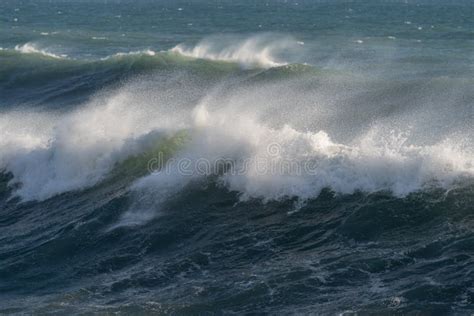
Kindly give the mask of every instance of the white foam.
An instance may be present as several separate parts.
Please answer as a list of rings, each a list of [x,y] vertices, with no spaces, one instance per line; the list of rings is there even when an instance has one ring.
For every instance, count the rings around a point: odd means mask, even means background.
[[[302,44],[290,38],[284,37],[277,38],[263,35],[257,35],[246,39],[224,38],[209,38],[200,42],[193,46],[189,46],[184,44],[179,44],[169,51],[189,57],[203,59],[238,63],[244,67],[248,68],[255,67],[260,67],[267,68],[286,65],[286,61],[279,60],[277,54],[283,51],[287,52]]]
[[[300,202],[317,197],[324,188],[330,188],[337,193],[348,194],[358,191],[369,192],[388,191],[400,197],[432,186],[450,188],[460,176],[474,177],[474,155],[449,138],[429,146],[408,145],[406,136],[392,132],[388,137],[380,137],[382,127],[376,126],[349,145],[334,142],[325,131],[313,132],[303,132],[286,125],[280,128],[271,128],[260,122],[254,116],[228,108],[209,113],[206,104],[200,104],[193,110],[192,141],[180,155],[174,158],[165,169],[138,180],[133,187],[134,201],[117,226],[139,225],[159,215],[163,203],[180,192],[186,185],[216,174],[213,167],[223,160],[235,162],[232,169],[218,177],[220,184],[232,191],[238,192],[242,201],[252,198],[258,198],[267,201],[297,197]],[[211,169],[203,168],[202,162],[210,162]],[[284,167],[289,165],[298,167],[294,169]],[[189,167],[182,168],[184,160]]]
[[[193,141],[180,158],[189,160],[193,166],[197,166],[200,159],[210,161],[212,166],[221,158],[234,160],[234,172],[230,172],[220,177],[221,183],[231,190],[240,192],[242,199],[253,198],[272,200],[295,196],[304,200],[318,196],[321,190],[328,187],[339,193],[347,194],[360,190],[366,192],[389,191],[398,196],[404,196],[433,184],[446,187],[452,184],[461,175],[474,175],[474,157],[448,138],[432,146],[422,146],[408,145],[404,136],[393,132],[389,137],[379,137],[380,127],[375,127],[350,145],[334,142],[325,131],[313,132],[303,132],[286,125],[278,129],[268,127],[247,114],[228,109],[211,113],[201,104],[194,110],[195,126]],[[156,187],[156,192],[160,192],[170,181],[162,181],[171,175],[158,174],[149,176],[138,183],[136,189]],[[186,183],[203,173],[193,169],[193,176],[173,171],[175,176]],[[293,163],[294,169],[283,169]],[[276,146],[277,152],[272,151],[272,146]],[[242,160],[248,165],[244,168]]]
[[[17,156],[39,148],[45,148],[48,143],[48,136],[52,130],[52,116],[39,113],[24,112],[18,111],[0,115],[0,133],[2,136],[0,139],[0,151],[2,154],[0,157],[0,169]]]
[[[26,43],[22,45],[17,45],[15,46],[15,50],[24,54],[37,54],[49,57],[58,59],[62,59],[67,57],[67,55],[63,54],[59,55],[52,53],[44,49],[42,49],[38,48],[36,44],[32,43]]]
[[[113,58],[118,58],[128,56],[141,56],[139,55],[148,56],[155,56],[156,54],[156,52],[152,50],[148,49],[146,50],[137,51],[125,52],[119,52],[115,54],[102,58],[102,60],[107,60]]]
[[[246,89],[222,96],[208,95],[188,114],[192,119],[188,127],[192,140],[170,163],[166,169],[138,180],[132,188],[135,201],[118,225],[135,225],[140,224],[160,214],[159,210],[164,202],[176,195],[188,184],[201,182],[209,175],[217,175],[213,167],[224,161],[233,161],[233,168],[226,173],[218,176],[219,183],[228,189],[239,193],[241,199],[258,198],[266,201],[297,197],[300,202],[317,197],[323,188],[329,188],[340,194],[348,194],[358,191],[369,192],[388,191],[399,197],[432,187],[452,188],[460,178],[474,176],[474,159],[472,143],[462,136],[445,135],[436,140],[431,138],[431,144],[425,143],[414,144],[408,129],[391,129],[384,119],[372,125],[352,140],[344,143],[333,140],[329,131],[320,130],[306,131],[284,124],[280,126],[268,123],[268,112],[282,111],[288,122],[287,113],[277,107],[280,96],[274,92],[282,87],[276,86],[269,90],[264,86],[255,87],[261,97]],[[344,128],[336,115],[333,119],[338,129]],[[426,118],[426,114],[409,113],[411,119],[420,116]],[[312,113],[327,112],[313,107],[309,108]],[[284,82],[290,91],[295,91],[290,82]],[[191,167],[179,168],[181,160]],[[202,168],[201,162],[211,162]]]
[[[88,187],[97,183],[109,172],[116,162],[127,157],[136,151],[140,151],[140,138],[150,132],[162,128],[171,131],[177,125],[170,121],[168,126],[162,119],[153,117],[152,103],[140,101],[139,97],[125,90],[116,92],[112,95],[98,97],[93,101],[80,109],[66,114],[42,113],[3,113],[0,122],[0,131],[2,135],[0,142],[0,150],[2,154],[0,161],[0,169],[6,169],[14,175],[12,182],[20,184],[20,188],[14,194],[24,200],[43,200],[58,194]]]

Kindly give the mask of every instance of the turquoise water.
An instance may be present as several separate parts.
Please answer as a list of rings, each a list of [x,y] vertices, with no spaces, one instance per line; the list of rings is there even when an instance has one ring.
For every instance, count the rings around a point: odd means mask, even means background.
[[[474,89],[474,6],[468,1],[1,1],[0,5],[0,314],[168,314],[177,315],[240,314],[320,314],[324,315],[395,314],[461,315],[473,313],[474,203]]]

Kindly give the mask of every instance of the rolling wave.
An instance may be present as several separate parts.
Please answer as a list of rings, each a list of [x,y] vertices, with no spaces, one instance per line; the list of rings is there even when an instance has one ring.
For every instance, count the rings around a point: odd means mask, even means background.
[[[97,184],[127,165],[135,165],[134,178],[143,178],[130,188],[155,200],[160,192],[169,192],[198,179],[217,176],[218,182],[232,191],[238,192],[243,200],[257,198],[267,201],[297,198],[303,201],[317,197],[323,189],[328,188],[338,193],[349,194],[359,191],[368,192],[388,191],[397,196],[402,196],[431,187],[451,188],[464,178],[474,176],[474,163],[471,145],[463,135],[447,134],[429,144],[414,144],[409,134],[385,128],[382,122],[374,124],[349,143],[335,142],[327,130],[304,131],[285,124],[279,127],[263,120],[261,115],[266,113],[267,106],[275,106],[277,98],[272,91],[282,87],[269,85],[272,89],[265,94],[268,105],[262,103],[256,108],[245,105],[245,98],[253,98],[246,86],[233,97],[218,89],[216,94],[201,94],[194,102],[185,97],[182,104],[170,104],[170,98],[157,99],[157,95],[142,96],[138,86],[144,85],[141,80],[134,85],[97,97],[95,101],[75,111],[61,114],[6,112],[0,120],[0,130],[4,136],[0,144],[2,155],[0,166],[14,177],[9,183],[16,188],[13,194],[24,200],[43,200],[65,192],[85,189]],[[160,150],[148,152],[150,142],[163,141],[183,130],[190,136],[168,155],[175,158],[167,166],[166,172],[150,173],[143,157],[137,165],[132,158],[138,155],[151,160]],[[224,172],[211,168],[200,170],[200,165],[203,161],[214,167],[219,161],[228,161],[232,167]],[[184,171],[178,168],[181,161],[188,162],[192,168]],[[176,91],[171,89],[168,96],[174,96]],[[24,126],[22,133],[18,133],[18,126]],[[244,104],[236,105],[234,97]],[[264,85],[256,90],[265,92]]]
[[[86,101],[89,95],[109,86],[120,83],[137,75],[181,71],[196,73],[212,81],[227,75],[248,76],[260,75],[256,79],[274,80],[305,73],[311,67],[307,66],[290,64],[286,66],[286,62],[276,62],[271,53],[274,49],[273,44],[265,44],[263,40],[250,38],[242,44],[230,47],[214,55],[213,50],[204,49],[198,44],[195,49],[201,53],[194,56],[178,46],[168,51],[155,51],[150,49],[126,52],[120,52],[104,57],[92,59],[77,58],[63,54],[54,53],[50,49],[44,48],[35,43],[27,43],[17,46],[13,49],[4,49],[0,51],[0,91],[4,97],[0,101],[0,105],[7,108],[25,104],[55,107],[64,106],[64,103],[80,103]],[[23,89],[28,89],[29,93],[25,94]],[[266,70],[270,72],[265,75]]]
[[[236,70],[236,66],[229,64],[216,63],[200,60],[195,61],[183,56],[167,52],[140,51],[127,53],[118,53],[104,58],[94,59],[76,59],[54,55],[48,52],[27,49],[22,46],[22,52],[8,49],[0,51],[0,92],[3,96],[0,102],[0,107],[10,108],[26,104],[53,107],[63,107],[67,105],[85,102],[90,95],[100,90],[120,83],[135,76],[161,72],[177,71],[181,69],[206,75],[210,78],[225,75]],[[28,93],[23,92],[28,88]]]
[[[34,58],[50,58],[57,59],[58,65],[61,61],[70,60],[74,60],[78,63],[87,64],[103,61],[115,61],[127,59],[135,60],[145,57],[157,57],[153,60],[163,63],[179,63],[188,62],[194,59],[232,63],[238,64],[245,68],[268,68],[277,67],[289,64],[289,62],[281,59],[281,53],[294,50],[301,43],[289,37],[276,37],[259,35],[242,39],[230,38],[226,40],[210,37],[192,46],[182,43],[168,50],[158,52],[151,49],[140,50],[127,52],[118,52],[111,55],[96,59],[76,57],[70,56],[66,54],[55,53],[51,49],[42,47],[38,43],[30,42],[16,45],[13,49],[1,48],[0,57],[14,57],[15,52],[26,55],[31,55],[34,62]],[[44,60],[37,60],[39,66]],[[15,60],[9,62],[15,66]]]

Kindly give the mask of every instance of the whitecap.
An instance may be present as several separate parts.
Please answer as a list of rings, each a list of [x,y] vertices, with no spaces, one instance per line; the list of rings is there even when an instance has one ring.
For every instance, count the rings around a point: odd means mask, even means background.
[[[185,56],[195,58],[229,62],[235,62],[246,68],[259,67],[268,68],[286,65],[288,62],[280,60],[277,56],[281,51],[290,51],[295,48],[296,41],[286,37],[275,38],[271,36],[259,35],[244,39],[237,39],[233,38],[229,39],[210,38],[202,41],[193,46],[189,46],[184,44],[180,44],[172,48],[170,51]]]
[[[15,50],[24,54],[37,54],[42,55],[48,57],[59,59],[65,58],[68,56],[64,54],[59,55],[52,53],[44,49],[38,48],[36,44],[32,43],[26,43],[22,45],[17,45],[15,46]]]

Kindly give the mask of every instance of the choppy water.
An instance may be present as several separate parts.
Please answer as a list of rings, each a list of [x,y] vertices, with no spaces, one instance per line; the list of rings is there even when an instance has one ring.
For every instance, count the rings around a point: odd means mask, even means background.
[[[0,311],[4,314],[229,314],[468,314],[473,312],[474,296],[474,89],[474,7],[470,1],[193,1],[6,1],[0,3]]]

